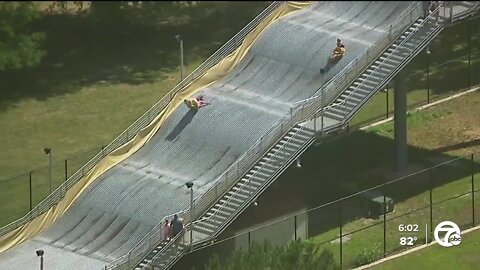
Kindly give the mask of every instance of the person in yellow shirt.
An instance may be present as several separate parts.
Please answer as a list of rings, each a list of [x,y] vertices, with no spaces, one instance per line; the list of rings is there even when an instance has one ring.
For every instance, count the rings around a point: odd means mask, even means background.
[[[335,48],[331,57],[332,60],[339,60],[345,54],[346,50],[344,45],[341,40],[342,39],[337,39],[337,47]]]

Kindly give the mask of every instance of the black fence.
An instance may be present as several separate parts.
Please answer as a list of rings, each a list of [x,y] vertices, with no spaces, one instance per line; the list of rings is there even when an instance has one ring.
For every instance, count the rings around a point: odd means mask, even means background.
[[[361,266],[393,254],[401,252],[434,241],[433,230],[442,221],[454,221],[463,231],[480,223],[480,201],[478,197],[480,189],[480,153],[467,156],[456,158],[432,167],[387,182],[369,189],[357,192],[355,183],[343,182],[343,189],[350,191],[351,195],[285,218],[273,223],[219,241],[210,246],[195,251],[184,258],[190,262],[182,264],[182,269],[202,269],[212,255],[216,254],[224,261],[236,251],[240,250],[247,251],[253,243],[267,241],[274,245],[287,245],[290,241],[300,239],[313,242],[320,248],[318,254],[327,249],[332,253],[338,268],[345,269]]]
[[[100,147],[78,155],[62,160],[56,160],[53,152],[51,166],[49,165],[31,171],[8,179],[0,180],[0,227],[6,225],[15,220],[23,216],[45,198],[74,173],[84,165],[85,163],[103,149]]]

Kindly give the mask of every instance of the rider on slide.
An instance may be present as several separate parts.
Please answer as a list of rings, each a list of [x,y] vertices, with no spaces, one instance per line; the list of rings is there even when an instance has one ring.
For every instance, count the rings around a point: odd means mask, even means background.
[[[344,45],[340,39],[337,39],[337,46],[333,52],[332,56],[330,57],[333,59],[338,59],[342,57],[345,53],[346,50]]]

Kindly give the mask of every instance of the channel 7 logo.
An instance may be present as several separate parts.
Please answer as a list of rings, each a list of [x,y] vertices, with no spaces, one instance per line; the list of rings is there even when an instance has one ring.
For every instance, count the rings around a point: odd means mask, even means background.
[[[451,221],[444,221],[440,223],[435,227],[434,236],[434,237],[437,243],[444,247],[450,247],[459,245],[462,241],[460,227],[459,229],[458,225]],[[440,233],[444,233],[443,237],[440,237]]]

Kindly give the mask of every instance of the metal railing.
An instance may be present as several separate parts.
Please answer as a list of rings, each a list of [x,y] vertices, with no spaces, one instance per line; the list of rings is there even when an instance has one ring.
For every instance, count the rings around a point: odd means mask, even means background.
[[[242,186],[246,186],[249,191],[249,197],[243,201],[245,203],[252,199],[255,194],[252,194],[251,189],[253,188],[250,183],[251,179],[267,164],[271,161],[273,157],[277,155],[277,153],[283,153],[283,163],[287,162],[288,158],[286,155],[286,148],[289,144],[300,132],[304,130],[303,127],[299,127],[284,144],[280,147],[274,151],[270,157],[266,159],[264,163],[256,170]],[[217,212],[219,211],[230,202],[231,202],[232,198],[238,198],[237,196],[242,189],[243,188],[239,188],[231,195],[229,199],[222,203],[212,215],[195,221],[194,224],[200,223],[210,219],[215,219]],[[234,213],[228,219],[223,222],[227,223],[233,219]],[[213,238],[220,232],[216,230],[214,235],[210,236],[210,238]],[[222,227],[223,224],[219,224],[216,229]],[[262,183],[262,186],[267,184],[269,183]],[[235,213],[239,211],[236,209]],[[260,190],[260,187],[256,188]]]
[[[378,77],[382,78],[376,87],[375,91],[371,91],[369,97],[375,94],[386,80],[392,77],[398,70],[402,68],[401,62],[387,75],[382,76],[380,72],[384,65],[387,61],[392,60],[393,56],[398,55],[403,55],[407,54],[405,44],[411,42],[423,27],[427,24],[433,24],[433,28],[430,29],[430,33],[421,33],[424,34],[434,34],[438,32],[440,28],[443,28],[443,24],[439,23],[436,26],[434,20],[438,19],[441,9],[445,13],[445,8],[443,2],[441,5],[421,22],[398,44],[396,46],[383,60],[379,61],[377,65],[366,77],[360,84],[356,86],[354,91],[350,92],[348,96],[344,98],[341,102],[333,104],[331,107],[342,106],[345,111],[346,105],[361,88],[369,80],[374,77],[378,78]],[[349,119],[355,111],[354,109],[344,116],[343,122],[348,121]],[[363,105],[366,101],[366,100],[359,103],[356,107],[357,109]],[[411,59],[415,56],[411,53],[405,57]],[[412,50],[415,51],[414,47]],[[423,45],[419,43],[418,45]]]
[[[327,101],[324,104],[332,101],[345,89],[350,86],[352,78],[356,78],[363,73],[365,69],[369,67],[371,63],[377,59],[379,54],[387,49],[394,41],[397,36],[405,31],[407,27],[417,21],[419,16],[423,14],[422,2],[415,2],[408,7],[389,27],[389,33],[388,38],[383,38],[376,41],[362,52],[359,56],[352,61],[329,81],[329,85],[319,89],[312,97],[297,102],[292,105],[296,108],[302,106],[308,106],[316,103],[320,104],[322,96],[321,91],[332,93],[329,97],[326,97]],[[341,92],[336,90],[341,89]]]
[[[286,1],[275,1],[265,9],[255,18],[211,56],[200,66],[175,87],[160,101],[154,105],[154,107],[158,104],[164,104],[162,108],[156,110],[154,115],[158,115],[168,104],[178,92],[194,80],[204,74],[209,69],[230,54],[242,44],[246,36],[251,32],[272,13]],[[108,265],[105,269],[119,269],[125,265],[131,266],[138,263],[143,257],[147,255],[150,250],[157,246],[162,241],[158,237],[163,223],[165,218],[153,228],[130,251],[125,255]],[[144,127],[153,120],[153,117],[147,117],[148,120],[142,128]],[[184,219],[188,223],[189,217],[185,216]],[[136,134],[141,128],[138,129],[132,133]],[[187,211],[185,210],[177,214],[183,214]],[[163,102],[161,101],[168,98],[168,102]],[[128,128],[124,133],[128,133]],[[147,115],[148,112],[143,116]]]
[[[312,99],[302,102],[301,106],[294,106],[290,112],[290,118],[285,119],[281,124],[273,127],[263,136],[246,152],[221,175],[215,182],[218,183],[213,186],[198,200],[194,208],[197,214],[206,212],[215,201],[232,187],[244,174],[245,170],[253,166],[264,154],[268,150],[280,139],[297,123],[310,118],[318,112],[318,96],[316,96],[314,102]],[[389,47],[392,43],[395,37],[404,32],[408,26],[412,25],[424,12],[420,2],[412,4],[396,21],[396,24],[389,27],[389,33],[388,38],[374,43],[375,49],[371,50],[367,49],[356,59],[333,78],[327,85],[336,87],[332,90],[338,94],[350,85],[350,81],[359,76],[373,61],[377,59],[379,54]],[[409,39],[419,28],[423,26],[429,18],[418,25],[402,42]],[[436,13],[442,6],[445,17],[445,9],[441,4],[430,16],[437,16]],[[340,104],[333,104],[328,107],[338,106]],[[366,65],[359,65],[362,61]],[[205,219],[202,219],[195,222],[200,222]]]
[[[243,154],[220,176],[214,181],[216,184],[207,190],[201,197],[196,200],[194,207],[196,215],[205,213],[217,199],[225,193],[244,175],[246,170],[252,167],[257,161],[263,157],[264,153],[268,150],[286,134],[296,124],[312,117],[319,110],[318,99],[314,102],[305,102],[300,106],[293,106],[290,112],[290,117],[287,117],[276,126],[272,127],[268,132],[255,142],[253,146]],[[395,22],[397,24],[389,26],[389,35],[382,40],[374,43],[374,45],[379,47],[372,50],[368,49],[360,56],[329,81],[328,86],[332,86],[334,92],[338,94],[350,85],[350,81],[358,77],[378,56],[382,52],[394,41],[395,37],[404,32],[423,12],[420,1],[410,5]],[[359,59],[363,60],[363,66]]]
[[[241,45],[245,37],[261,23],[267,17],[285,1],[276,1],[269,6],[213,54],[183,80],[178,84],[167,94],[140,117],[123,132],[119,135],[109,144],[83,166],[66,181],[41,202],[33,209],[23,217],[1,228],[0,229],[0,236],[5,234],[16,228],[17,228],[46,211],[59,202],[64,195],[65,191],[69,189],[88,173],[97,163],[107,155],[132,139],[139,131],[147,126],[169,103],[178,92],[202,75],[209,69],[230,54]]]

